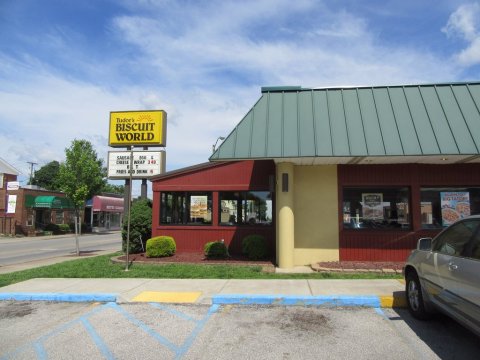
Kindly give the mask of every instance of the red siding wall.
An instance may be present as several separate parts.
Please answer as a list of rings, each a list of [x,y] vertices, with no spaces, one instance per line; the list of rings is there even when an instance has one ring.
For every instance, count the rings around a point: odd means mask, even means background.
[[[256,234],[263,235],[267,240],[271,256],[275,255],[275,224],[268,226],[218,226],[218,191],[244,191],[249,190],[269,191],[269,178],[275,174],[275,166],[273,161],[242,161],[227,163],[211,163],[160,176],[153,180],[153,191],[152,236],[167,235],[174,237],[178,252],[202,252],[204,244],[210,241],[224,240],[232,254],[241,254],[241,242],[244,237],[250,234]],[[160,195],[162,191],[213,191],[213,226],[184,226],[160,225]]]
[[[425,236],[433,236],[440,230],[421,230],[420,195],[420,188],[431,186],[480,186],[480,164],[431,165],[411,164],[398,164],[396,165],[338,165],[339,210],[343,208],[342,190],[343,186],[406,186],[410,188],[410,206],[412,214],[412,230],[401,231],[397,230],[357,230],[343,229],[342,213],[339,214],[340,259],[344,261],[404,261],[416,244],[418,238]]]

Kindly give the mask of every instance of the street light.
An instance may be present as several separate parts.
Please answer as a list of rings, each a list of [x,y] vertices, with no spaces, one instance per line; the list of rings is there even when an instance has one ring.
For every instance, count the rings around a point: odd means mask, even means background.
[[[221,141],[225,140],[225,137],[219,136],[221,137],[218,137],[214,145],[212,145],[212,153],[214,153],[216,149],[216,146],[219,140]]]

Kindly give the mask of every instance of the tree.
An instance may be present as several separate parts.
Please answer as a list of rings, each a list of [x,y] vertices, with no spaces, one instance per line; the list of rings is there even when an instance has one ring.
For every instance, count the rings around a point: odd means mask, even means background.
[[[108,183],[105,183],[105,184],[101,190],[101,193],[103,193],[118,194],[123,195],[125,192],[125,186],[123,185],[116,185]]]
[[[149,199],[138,199],[133,201],[131,211],[130,230],[129,249],[129,253],[138,253],[144,251],[146,241],[151,237],[152,227],[152,201]],[[122,248],[125,253],[127,249],[127,230],[128,218],[124,221],[122,233]]]
[[[101,190],[105,184],[103,168],[103,160],[98,158],[96,153],[91,143],[85,140],[78,140],[74,139],[69,149],[65,149],[66,161],[60,164],[58,182],[60,188],[73,203],[75,212],[75,227],[76,249],[77,255],[81,254],[79,250],[77,223],[80,228],[79,222],[80,212],[84,207],[86,200],[92,197]]]
[[[32,185],[37,185],[48,190],[55,191],[60,190],[58,183],[58,177],[60,165],[58,161],[52,161],[42,167],[38,170],[34,172],[34,176],[32,180]]]

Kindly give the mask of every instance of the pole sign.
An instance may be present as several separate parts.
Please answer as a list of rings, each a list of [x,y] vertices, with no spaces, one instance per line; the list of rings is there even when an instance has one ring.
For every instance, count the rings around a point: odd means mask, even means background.
[[[130,166],[131,158],[131,151],[110,151],[108,158],[108,179],[126,179],[130,178],[130,172],[133,179],[143,179],[162,174],[165,170],[166,156],[165,151],[151,152],[153,151],[133,151],[133,162],[132,167]]]
[[[166,124],[167,114],[161,110],[156,110],[152,111],[136,111],[114,112],[110,112],[109,137],[109,146],[114,147],[141,146],[166,146]]]

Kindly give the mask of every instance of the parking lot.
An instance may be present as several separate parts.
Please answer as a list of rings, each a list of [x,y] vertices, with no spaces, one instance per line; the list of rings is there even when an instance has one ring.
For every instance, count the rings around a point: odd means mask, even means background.
[[[429,322],[419,322],[411,318],[406,310],[353,307],[265,306],[189,304],[183,305],[152,303],[93,303],[13,302],[4,300],[0,305],[0,359],[133,359],[284,359],[412,359],[476,359],[480,350],[478,338],[448,318],[440,316]]]

